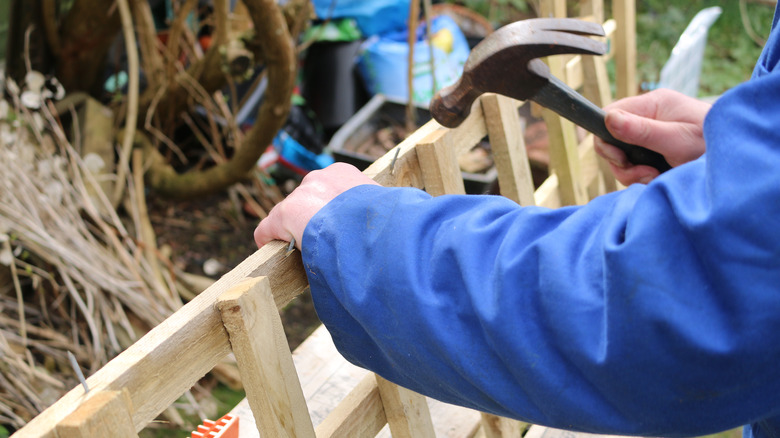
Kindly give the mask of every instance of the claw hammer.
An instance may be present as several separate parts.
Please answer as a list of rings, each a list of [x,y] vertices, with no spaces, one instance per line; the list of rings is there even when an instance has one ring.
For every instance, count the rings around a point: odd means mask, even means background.
[[[497,93],[520,100],[531,100],[555,112],[622,150],[632,164],[650,165],[662,172],[672,168],[660,153],[641,147],[625,143],[614,138],[606,128],[604,111],[551,74],[547,65],[538,58],[558,54],[580,54],[601,55],[606,52],[606,44],[586,36],[604,36],[604,30],[599,24],[575,19],[557,18],[539,18],[520,21],[504,26],[488,36],[473,49],[465,63],[463,73],[457,82],[437,92],[430,104],[430,113],[439,123],[447,127],[456,127],[468,116],[473,102],[484,92]]]

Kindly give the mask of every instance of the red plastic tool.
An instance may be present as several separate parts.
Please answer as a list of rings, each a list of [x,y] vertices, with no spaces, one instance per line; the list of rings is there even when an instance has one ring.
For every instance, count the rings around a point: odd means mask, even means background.
[[[216,421],[204,420],[203,424],[198,426],[196,431],[191,432],[191,438],[238,438],[239,434],[238,417],[228,414]]]

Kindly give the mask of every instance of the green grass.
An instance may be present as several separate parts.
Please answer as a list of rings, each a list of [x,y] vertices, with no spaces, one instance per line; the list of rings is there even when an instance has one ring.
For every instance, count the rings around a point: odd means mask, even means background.
[[[762,47],[751,38],[743,23],[738,0],[642,0],[637,3],[637,40],[638,54],[637,65],[640,82],[657,82],[660,71],[684,29],[696,13],[705,7],[720,6],[724,11],[710,29],[700,79],[700,95],[706,96],[719,94],[749,78]],[[752,28],[758,36],[765,39],[769,35],[774,6],[747,1],[746,6],[748,19]]]

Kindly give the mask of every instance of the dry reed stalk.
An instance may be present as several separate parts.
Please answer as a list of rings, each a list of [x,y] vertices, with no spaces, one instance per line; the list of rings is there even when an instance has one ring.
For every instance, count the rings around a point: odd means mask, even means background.
[[[0,119],[0,223],[0,275],[9,279],[8,284],[0,284],[0,424],[19,428],[77,383],[67,359],[67,351],[73,352],[82,367],[93,372],[181,306],[174,277],[169,269],[160,269],[160,257],[148,230],[138,238],[130,234],[84,161],[67,141],[58,123],[46,106],[34,113],[19,107],[17,102],[13,122],[5,118]],[[139,183],[130,179],[130,214],[149,225],[140,208]],[[89,186],[97,187],[95,198],[88,194]]]
[[[138,114],[139,87],[139,64],[138,53],[136,50],[136,40],[133,28],[132,15],[127,0],[118,0],[117,4],[119,8],[128,62],[129,78],[128,101],[128,113],[126,121],[126,127],[125,136],[123,140],[118,167],[118,177],[112,195],[113,205],[118,205],[121,200],[124,189],[124,177],[128,169],[130,156]]]

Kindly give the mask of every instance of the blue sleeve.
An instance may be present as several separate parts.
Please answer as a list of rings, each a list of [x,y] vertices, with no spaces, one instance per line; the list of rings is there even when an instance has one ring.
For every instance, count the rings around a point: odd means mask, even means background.
[[[554,210],[518,206],[503,198],[488,196],[430,196],[416,189],[360,186],[337,197],[310,221],[302,242],[304,261],[317,311],[344,357],[397,383],[438,399],[548,426],[600,433],[670,436],[700,435],[758,421],[780,413],[780,72],[762,75],[726,93],[714,106],[705,123],[706,156],[665,173],[647,186],[639,185],[597,198],[584,206]]]

